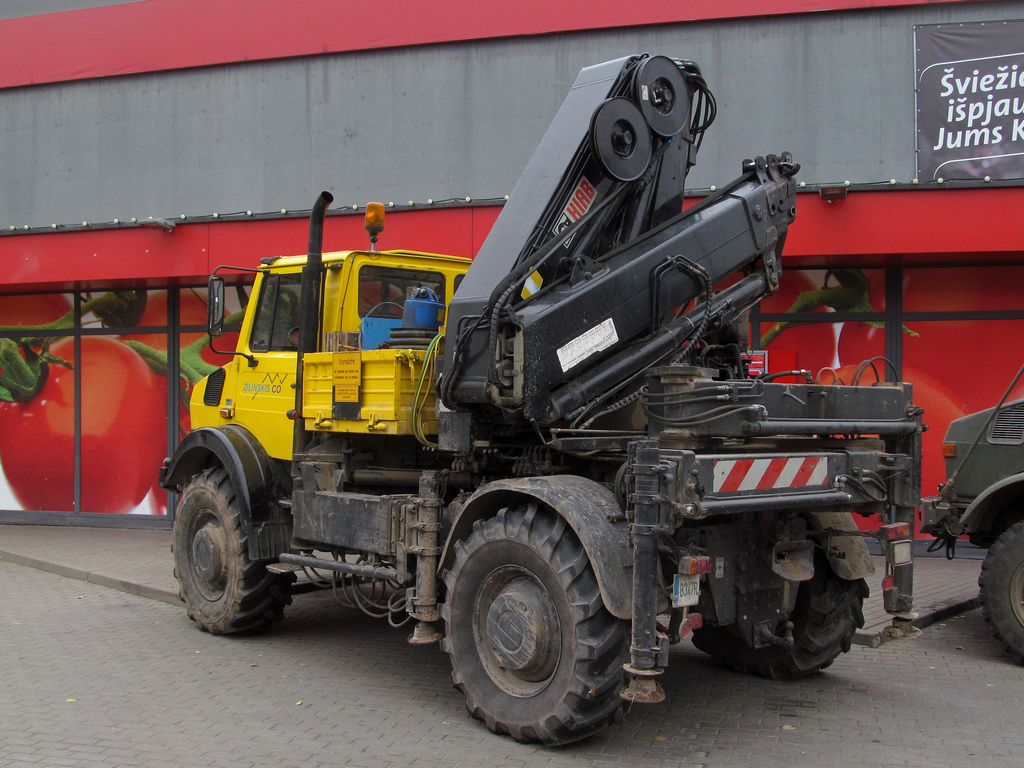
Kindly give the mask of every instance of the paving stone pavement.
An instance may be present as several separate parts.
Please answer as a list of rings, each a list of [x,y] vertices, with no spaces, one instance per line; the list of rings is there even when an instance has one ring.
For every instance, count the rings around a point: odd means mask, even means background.
[[[336,604],[329,593],[298,595],[284,622],[263,635],[219,638],[200,632],[177,606],[19,565],[6,558],[0,562],[0,768],[55,766],[160,768],[178,766],[315,768],[335,765],[365,768],[466,766],[539,767],[786,766],[1019,766],[1024,764],[1024,739],[1018,726],[1024,707],[1024,671],[1003,655],[976,609],[931,627],[919,638],[853,649],[822,674],[783,684],[717,669],[687,642],[675,649],[664,682],[668,699],[663,705],[630,708],[624,722],[579,745],[554,750],[520,744],[493,735],[467,715],[461,695],[449,686],[447,657],[436,647],[417,648],[405,644],[406,634]]]
[[[0,525],[0,559],[45,570],[53,573],[170,603],[180,605],[170,549],[172,535],[169,530],[152,530],[80,527]],[[917,626],[927,626],[938,619],[961,612],[977,605],[980,560],[964,558],[948,561],[943,558],[921,557],[915,563],[915,606],[920,615]],[[884,570],[884,558],[874,557],[877,573],[867,580],[872,593],[864,605],[865,626],[854,638],[858,644],[876,646],[887,640],[883,632],[892,620],[883,607],[880,586]]]

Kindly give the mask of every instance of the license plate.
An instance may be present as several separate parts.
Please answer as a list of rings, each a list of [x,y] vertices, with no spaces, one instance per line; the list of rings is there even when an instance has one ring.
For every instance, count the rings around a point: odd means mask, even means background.
[[[692,606],[697,605],[699,599],[700,589],[700,574],[688,575],[676,574],[673,583],[673,596],[672,603],[675,608]]]

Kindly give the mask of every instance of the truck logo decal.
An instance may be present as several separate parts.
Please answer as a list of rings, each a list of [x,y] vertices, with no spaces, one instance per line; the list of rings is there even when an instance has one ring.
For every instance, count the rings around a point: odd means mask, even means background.
[[[244,382],[242,388],[242,393],[251,393],[254,399],[257,394],[277,394],[282,392],[282,386],[286,380],[288,374],[280,373],[269,373],[264,376],[263,381],[258,383],[248,382]]]
[[[730,492],[760,490],[770,490],[824,485],[827,479],[827,457],[801,456],[764,459],[743,459],[714,461],[714,476],[713,491],[718,492]]]
[[[556,222],[553,231],[555,235],[559,234],[585,215],[596,198],[597,192],[593,185],[583,176],[580,180],[565,207]]]

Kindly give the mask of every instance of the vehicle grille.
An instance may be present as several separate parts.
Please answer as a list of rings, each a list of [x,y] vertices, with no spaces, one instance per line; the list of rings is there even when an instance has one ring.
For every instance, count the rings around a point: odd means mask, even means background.
[[[221,397],[225,381],[225,370],[221,368],[209,375],[207,379],[203,402],[207,406],[216,406],[220,404]]]
[[[989,442],[994,444],[1015,445],[1024,444],[1024,402],[1001,410],[993,421],[989,433]]]

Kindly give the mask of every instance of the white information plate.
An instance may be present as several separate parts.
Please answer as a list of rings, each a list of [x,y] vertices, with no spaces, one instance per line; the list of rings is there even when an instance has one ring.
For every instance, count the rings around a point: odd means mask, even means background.
[[[613,319],[609,318],[587,331],[557,350],[557,354],[563,373],[582,362],[592,355],[610,347],[619,341]]]

